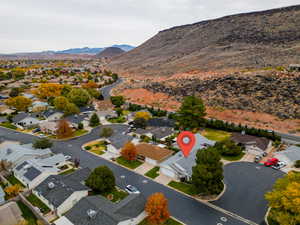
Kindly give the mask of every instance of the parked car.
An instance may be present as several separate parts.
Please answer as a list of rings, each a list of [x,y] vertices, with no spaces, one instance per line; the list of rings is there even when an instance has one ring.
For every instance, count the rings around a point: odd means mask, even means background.
[[[71,160],[72,157],[69,155],[65,155],[64,158],[65,156],[65,160]]]
[[[272,159],[268,159],[265,163],[264,161],[264,165],[268,167],[276,165],[279,161],[277,158],[270,158]]]
[[[131,185],[127,185],[125,189],[129,194],[139,194],[140,192],[137,188]]]
[[[32,130],[33,133],[37,133],[37,132],[41,131],[40,128],[34,128],[36,129]]]
[[[278,170],[286,166],[286,163],[282,161],[279,162],[275,165],[274,165],[271,167]]]
[[[257,162],[261,162],[259,161],[263,158],[262,157],[261,155],[256,155],[255,160],[254,158],[254,162],[259,163]]]

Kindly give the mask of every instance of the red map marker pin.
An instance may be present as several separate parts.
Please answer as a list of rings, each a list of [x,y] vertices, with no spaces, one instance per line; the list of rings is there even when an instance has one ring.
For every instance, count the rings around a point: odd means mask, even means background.
[[[181,149],[182,152],[185,157],[188,157],[190,152],[194,146],[196,141],[195,135],[191,132],[187,131],[184,131],[180,133],[177,138],[177,143]]]

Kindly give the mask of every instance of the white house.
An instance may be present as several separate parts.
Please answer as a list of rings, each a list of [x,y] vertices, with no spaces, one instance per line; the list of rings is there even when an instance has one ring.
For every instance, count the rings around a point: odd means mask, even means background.
[[[78,170],[71,174],[63,176],[61,175],[51,175],[41,182],[38,186],[33,189],[33,193],[53,211],[59,216],[65,213],[69,210],[79,201],[84,197],[88,195],[88,191],[91,191],[88,187],[84,185],[84,181],[86,180],[89,175],[91,171],[87,168]]]

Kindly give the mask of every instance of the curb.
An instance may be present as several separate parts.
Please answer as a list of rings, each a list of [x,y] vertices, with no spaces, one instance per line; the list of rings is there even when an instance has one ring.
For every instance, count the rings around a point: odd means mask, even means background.
[[[266,214],[265,215],[264,220],[266,224],[267,225],[269,225],[268,218],[271,208],[269,207]]]

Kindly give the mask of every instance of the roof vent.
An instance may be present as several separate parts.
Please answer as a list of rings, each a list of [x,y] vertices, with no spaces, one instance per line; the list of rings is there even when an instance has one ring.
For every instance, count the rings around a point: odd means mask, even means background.
[[[243,135],[245,135],[245,130],[242,130],[241,133]]]
[[[96,217],[97,213],[98,212],[92,209],[88,209],[87,212],[87,214],[90,219],[94,219]]]
[[[48,185],[49,190],[50,189],[54,189],[55,185],[53,182],[49,182]]]

